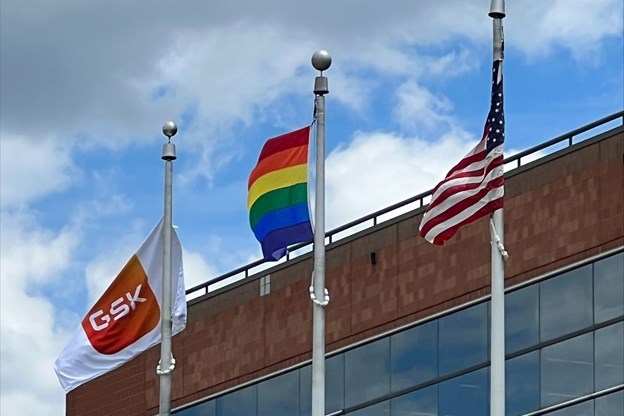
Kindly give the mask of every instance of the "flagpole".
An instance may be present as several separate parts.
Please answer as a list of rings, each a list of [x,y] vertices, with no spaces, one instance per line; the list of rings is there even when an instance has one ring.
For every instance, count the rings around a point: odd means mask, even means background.
[[[160,378],[159,416],[169,416],[171,411],[171,372],[174,368],[175,361],[171,350],[172,325],[171,314],[171,307],[172,245],[172,180],[173,162],[176,158],[175,144],[171,143],[171,139],[177,132],[177,127],[174,122],[170,121],[164,124],[162,128],[163,134],[168,137],[168,142],[163,145],[162,158],[165,162],[165,176],[164,219],[163,223],[164,237],[163,262],[163,277],[161,317],[161,351],[159,364],[157,368],[157,373]]]
[[[490,317],[491,321],[490,384],[490,416],[505,416],[505,321],[504,290],[504,260],[508,254],[504,250],[504,225],[503,208],[494,211],[491,215],[491,308]],[[506,15],[504,0],[491,0],[489,16],[493,19],[493,60],[503,61],[503,43],[502,20]],[[500,76],[502,76],[502,61],[500,71]]]
[[[327,78],[322,75],[323,71],[328,69],[331,64],[331,56],[325,51],[316,51],[312,57],[312,66],[321,73],[315,79],[314,89],[315,99],[316,133],[316,173],[315,196],[314,247],[314,259],[313,282],[310,293],[313,304],[313,328],[311,416],[325,416],[325,307],[329,300],[325,287],[325,135],[325,95],[329,92]]]

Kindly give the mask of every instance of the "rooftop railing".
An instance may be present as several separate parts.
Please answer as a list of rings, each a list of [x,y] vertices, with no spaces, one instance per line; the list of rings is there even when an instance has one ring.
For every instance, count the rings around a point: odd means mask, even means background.
[[[509,169],[521,168],[523,159],[534,161],[537,154],[540,158],[547,155],[538,153],[550,148],[562,144],[564,149],[584,140],[580,139],[575,144],[574,139],[578,139],[580,135],[587,133],[620,118],[624,125],[624,111],[620,111],[576,129],[506,158],[503,163]],[[403,212],[412,204],[418,204],[413,209],[417,209],[427,205],[433,190],[429,190],[397,203],[326,232],[326,244],[330,244],[342,238],[335,238],[340,234],[350,231],[358,231],[376,226],[380,222],[380,217],[393,213]],[[226,280],[238,277],[237,281],[258,273],[258,278],[264,276],[260,272],[261,266],[266,266],[268,262],[261,259],[209,280],[186,290],[186,295],[199,296],[209,293],[209,287]],[[290,260],[293,252],[310,247],[314,241],[311,241],[290,246],[286,261]],[[395,218],[395,215],[387,219]],[[342,237],[354,234],[350,233]],[[250,271],[257,269],[254,273]],[[367,227],[365,223],[370,223]]]

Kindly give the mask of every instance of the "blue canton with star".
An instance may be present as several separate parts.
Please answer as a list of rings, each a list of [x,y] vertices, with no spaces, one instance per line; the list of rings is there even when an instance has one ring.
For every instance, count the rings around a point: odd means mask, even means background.
[[[486,131],[488,136],[486,146],[488,152],[494,148],[504,143],[504,128],[503,93],[503,84],[501,68],[502,64],[501,59],[493,62],[492,82],[491,105],[486,124]]]

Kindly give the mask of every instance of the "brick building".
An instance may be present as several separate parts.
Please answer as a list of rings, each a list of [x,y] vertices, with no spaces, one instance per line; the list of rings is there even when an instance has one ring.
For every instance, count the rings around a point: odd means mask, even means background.
[[[580,415],[611,416],[624,414],[624,133],[621,112],[507,159],[505,208],[505,243],[511,257],[506,264],[506,327],[507,415]],[[418,237],[418,228],[429,193],[423,194],[329,233],[326,257],[326,283],[332,298],[326,310],[327,362],[326,413],[334,415],[487,415],[489,411],[489,312],[490,256],[488,222],[484,219],[466,227],[440,249]],[[172,339],[177,364],[172,381],[173,413],[179,416],[284,415],[310,415],[312,308],[308,295],[312,265],[311,253],[304,247],[284,264],[256,272],[258,262],[221,277],[240,275],[244,278],[211,292],[204,287],[191,288],[187,329]],[[154,415],[158,413],[157,346],[122,367],[73,390],[67,396],[67,414],[73,416],[120,415]],[[529,163],[522,162],[553,146],[564,147]]]

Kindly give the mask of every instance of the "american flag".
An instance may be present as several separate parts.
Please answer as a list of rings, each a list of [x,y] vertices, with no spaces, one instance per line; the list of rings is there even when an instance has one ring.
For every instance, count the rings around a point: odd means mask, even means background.
[[[502,60],[496,60],[493,64],[491,104],[482,139],[458,164],[449,171],[445,178],[433,190],[432,198],[420,224],[420,235],[432,244],[441,245],[455,234],[459,228],[495,211],[503,206],[504,184],[503,150],[504,134]]]

